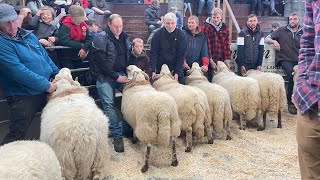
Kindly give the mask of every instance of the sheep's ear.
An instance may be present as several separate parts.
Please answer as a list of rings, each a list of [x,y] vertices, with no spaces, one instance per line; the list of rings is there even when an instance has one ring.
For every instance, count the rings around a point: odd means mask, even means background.
[[[149,77],[143,70],[142,73],[147,81],[149,81]]]
[[[57,76],[59,77],[56,76],[55,79],[52,80],[52,83],[55,83],[59,81],[60,79],[61,81],[61,77]]]

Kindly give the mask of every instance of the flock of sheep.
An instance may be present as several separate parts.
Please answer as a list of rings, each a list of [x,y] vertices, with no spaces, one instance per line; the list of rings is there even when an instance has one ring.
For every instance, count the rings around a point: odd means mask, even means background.
[[[167,65],[163,65],[160,73],[151,86],[148,75],[134,65],[128,66],[127,71],[129,81],[123,91],[121,110],[125,120],[134,128],[134,137],[147,145],[144,164],[141,171],[146,172],[149,167],[149,158],[152,144],[164,147],[171,147],[172,156],[171,165],[178,166],[175,140],[183,130],[186,134],[186,152],[192,151],[192,138],[194,134],[197,139],[207,138],[208,144],[212,144],[215,135],[219,134],[226,140],[232,140],[230,128],[231,121],[236,113],[240,118],[240,129],[245,130],[247,121],[257,118],[259,123],[257,130],[264,130],[266,125],[266,113],[272,117],[277,116],[278,120],[278,128],[282,128],[281,119],[281,113],[286,103],[284,80],[280,75],[250,70],[247,77],[240,77],[231,72],[223,62],[218,62],[216,73],[211,84],[203,74],[198,64],[194,63],[186,79],[186,85],[180,84],[174,80]],[[77,180],[87,179],[102,180],[109,174],[109,151],[107,139],[108,135],[108,119],[97,106],[92,98],[88,95],[88,91],[75,80],[73,80],[69,69],[62,68],[53,81],[57,84],[57,90],[50,96],[47,104],[42,113],[40,142],[36,141],[17,141],[0,147],[0,179],[47,179],[54,180],[58,179]]]

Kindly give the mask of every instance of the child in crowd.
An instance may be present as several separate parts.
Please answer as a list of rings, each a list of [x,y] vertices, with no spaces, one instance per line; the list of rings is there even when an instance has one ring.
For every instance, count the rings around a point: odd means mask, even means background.
[[[150,78],[151,76],[151,66],[149,58],[147,55],[145,50],[144,49],[144,44],[143,40],[139,38],[135,38],[132,42],[132,52],[131,52],[129,60],[130,64],[135,65],[139,68],[147,73]]]
[[[39,10],[29,23],[30,28],[37,37],[38,38],[40,43],[44,46],[52,46],[57,43],[57,33],[59,26],[59,22],[61,18],[66,15],[62,12],[59,16],[55,17],[55,14],[54,9],[48,6],[45,6],[41,8]]]
[[[87,24],[90,31],[93,39],[97,36],[98,32],[98,28],[99,29],[96,23],[96,20],[92,19],[88,19],[90,20],[86,21],[86,25]]]
[[[183,28],[182,27],[182,18],[178,12],[177,11],[177,7],[175,6],[173,6],[169,9],[171,9],[171,12],[175,14],[177,18],[177,22],[176,27],[179,29]]]
[[[87,55],[88,51],[91,46],[92,39],[90,31],[87,24],[84,22],[87,20],[86,15],[84,10],[81,6],[75,5],[71,5],[68,11],[69,15],[62,18],[61,21],[58,33],[59,45],[70,47],[70,49],[64,49],[63,51],[59,51],[59,55],[60,61],[62,67],[66,67],[72,69],[74,69],[82,67],[82,61]]]

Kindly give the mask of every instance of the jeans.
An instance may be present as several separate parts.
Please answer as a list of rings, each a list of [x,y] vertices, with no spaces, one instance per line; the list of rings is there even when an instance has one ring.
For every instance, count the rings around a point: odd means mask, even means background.
[[[31,124],[35,114],[38,112],[40,112],[45,105],[46,103],[47,94],[45,93],[41,95],[19,96],[13,96],[7,97],[7,102],[9,106],[10,112],[10,117],[9,132],[4,138],[1,144],[1,145],[12,142],[18,140],[24,140],[28,131],[30,124]],[[39,128],[37,133],[40,135],[40,130]]]
[[[297,66],[297,62],[294,62],[282,60],[282,61],[279,62],[286,74],[287,75],[288,83],[287,97],[287,101],[289,105],[292,104],[291,98],[293,90],[294,83],[293,78],[292,71],[293,73],[293,68],[296,64]]]
[[[260,12],[261,10],[261,0],[251,0],[250,6],[251,12]]]
[[[205,4],[205,0],[199,0],[198,11],[197,11],[200,16],[202,11],[202,10]],[[212,0],[207,0],[207,6],[208,12],[208,16],[211,16],[211,14],[213,2]]]
[[[107,80],[103,81],[101,80],[97,80],[96,83],[96,87],[103,106],[105,114],[108,116],[109,120],[109,128],[111,131],[113,137],[122,137],[122,130],[120,125],[119,124],[119,120],[115,104],[115,91],[113,90],[117,89],[122,92],[124,85],[113,80]],[[131,129],[127,122],[123,121],[122,120],[122,124],[123,132],[126,133]]]
[[[89,20],[94,19],[94,11],[91,9],[87,8],[85,9],[86,15]]]
[[[159,28],[160,28],[160,26],[152,25],[152,24],[148,26],[150,33],[151,33],[155,30]]]

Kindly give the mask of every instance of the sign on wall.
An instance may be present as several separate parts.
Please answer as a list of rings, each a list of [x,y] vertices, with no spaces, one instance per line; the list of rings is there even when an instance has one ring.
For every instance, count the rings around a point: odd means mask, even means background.
[[[270,72],[279,74],[283,76],[287,76],[281,67],[276,67],[275,64],[275,56],[276,54],[274,48],[273,50],[273,45],[265,44],[264,47],[264,53],[262,67],[262,71],[265,72]],[[237,72],[237,65],[235,61],[237,57],[237,44],[235,43],[231,43],[230,47],[231,53],[231,59],[232,63],[231,65],[231,69],[233,72]]]

